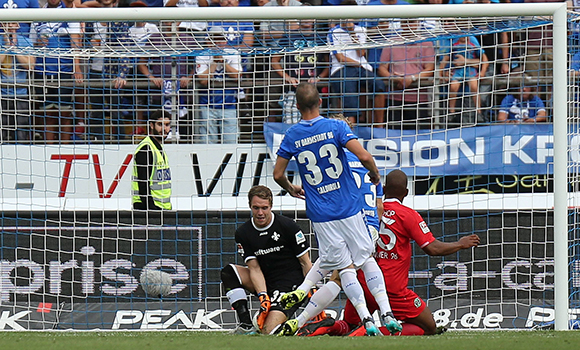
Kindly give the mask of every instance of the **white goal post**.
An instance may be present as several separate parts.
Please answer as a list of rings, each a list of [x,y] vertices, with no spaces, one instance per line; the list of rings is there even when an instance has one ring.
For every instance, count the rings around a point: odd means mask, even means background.
[[[107,9],[68,9],[64,11],[49,11],[42,9],[22,9],[0,10],[0,21],[88,21],[105,21],[172,20],[235,20],[316,19],[325,20],[350,18],[354,19],[377,18],[456,17],[461,18],[473,17],[532,16],[553,18],[553,111],[554,187],[553,196],[554,210],[553,214],[554,232],[554,282],[555,330],[568,330],[569,290],[568,209],[578,205],[568,194],[568,96],[567,86],[568,72],[567,32],[568,28],[566,3],[527,4],[510,4],[437,5],[381,6],[360,6],[356,7],[332,6],[323,7],[211,8],[129,8]],[[85,51],[77,55],[86,55]]]

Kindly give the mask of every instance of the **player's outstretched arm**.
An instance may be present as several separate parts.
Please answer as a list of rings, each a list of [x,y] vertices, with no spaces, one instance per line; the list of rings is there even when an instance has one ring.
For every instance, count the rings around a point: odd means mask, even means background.
[[[433,256],[442,256],[452,254],[460,250],[478,246],[480,242],[480,238],[475,234],[470,235],[462,237],[459,241],[455,242],[443,242],[436,240],[422,248],[428,255]]]
[[[266,282],[262,271],[257,259],[252,259],[247,261],[248,268],[250,273],[250,277],[255,293],[258,297],[260,302],[260,310],[257,317],[257,325],[261,332],[269,333],[270,329],[266,325],[266,320],[270,311],[271,303],[269,296],[267,292]]]
[[[380,177],[379,172],[373,157],[368,151],[364,149],[360,143],[355,139],[351,139],[345,145],[347,149],[356,155],[366,169],[369,170],[369,176],[372,183],[377,184],[380,182]]]
[[[250,274],[250,278],[255,294],[266,291],[266,284],[265,279],[260,266],[257,259],[251,259],[246,262]]]

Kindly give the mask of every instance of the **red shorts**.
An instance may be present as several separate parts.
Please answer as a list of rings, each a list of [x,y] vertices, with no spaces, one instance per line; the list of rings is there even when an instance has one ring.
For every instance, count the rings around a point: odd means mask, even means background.
[[[389,301],[394,315],[397,320],[403,321],[418,317],[426,307],[426,303],[413,291],[407,288],[404,293],[400,295],[393,295],[389,294]],[[358,314],[350,301],[348,299],[344,311],[344,321],[350,324],[358,324],[360,321]],[[380,309],[374,298],[370,292],[364,280],[359,280],[364,290],[364,294],[368,309],[371,314]]]

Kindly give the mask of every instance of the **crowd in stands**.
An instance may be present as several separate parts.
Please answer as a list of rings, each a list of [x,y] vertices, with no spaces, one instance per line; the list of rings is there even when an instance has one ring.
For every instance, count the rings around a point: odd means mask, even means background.
[[[324,98],[322,111],[343,113],[355,124],[384,128],[415,130],[492,123],[533,123],[550,121],[551,87],[551,28],[544,27],[532,30],[510,31],[481,35],[462,36],[436,41],[417,41],[383,47],[363,47],[378,33],[396,33],[402,37],[421,31],[436,31],[446,26],[445,20],[397,20],[367,19],[334,21],[252,21],[130,22],[95,23],[63,22],[2,23],[3,46],[72,49],[133,45],[136,52],[168,51],[174,46],[199,47],[199,55],[154,56],[96,55],[90,59],[79,56],[34,56],[23,54],[0,54],[1,104],[2,110],[1,141],[24,143],[34,141],[52,143],[87,142],[130,142],[144,133],[149,112],[163,107],[173,114],[173,128],[167,140],[200,143],[233,143],[260,140],[261,123],[266,120],[294,124],[300,119],[294,96],[295,87],[304,80],[316,84]],[[151,0],[39,0],[0,0],[4,8],[29,8],[118,7],[123,6],[156,7],[166,6],[189,7],[381,5],[406,5],[404,0]],[[471,3],[467,0],[425,0],[424,4]],[[297,50],[322,43],[328,46],[328,51]],[[578,53],[571,61],[570,72],[580,72]],[[272,48],[273,54],[253,54],[254,47]],[[499,0],[476,0],[480,3],[495,3]],[[512,2],[551,2],[532,0]]]

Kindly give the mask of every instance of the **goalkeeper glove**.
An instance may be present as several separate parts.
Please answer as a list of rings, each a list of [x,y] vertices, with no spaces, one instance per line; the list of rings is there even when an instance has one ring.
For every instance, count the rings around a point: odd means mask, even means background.
[[[258,296],[260,303],[260,308],[259,313],[257,319],[257,324],[260,330],[262,330],[263,329],[266,318],[269,312],[271,307],[271,303],[269,295],[265,292],[260,292]]]

